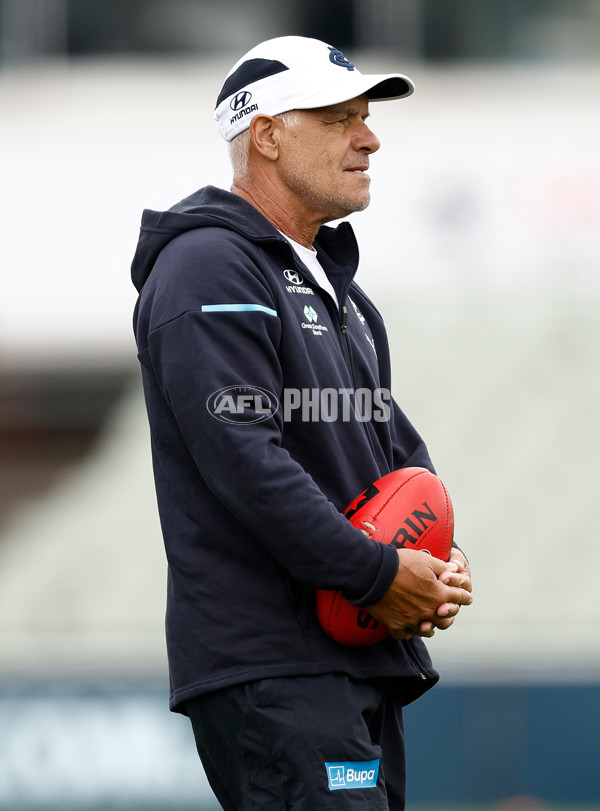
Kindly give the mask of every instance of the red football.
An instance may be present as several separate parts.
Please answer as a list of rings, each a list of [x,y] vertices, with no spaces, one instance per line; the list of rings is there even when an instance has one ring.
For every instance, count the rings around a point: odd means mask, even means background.
[[[398,547],[423,550],[445,561],[449,559],[454,529],[453,507],[448,492],[439,477],[424,468],[412,467],[394,471],[382,477],[360,494],[349,504],[344,513],[354,526],[366,532],[375,540]],[[349,603],[341,591],[316,590],[316,606],[318,619],[325,633],[341,644],[352,646],[366,646],[382,640],[390,635],[386,626],[374,619],[368,612]]]

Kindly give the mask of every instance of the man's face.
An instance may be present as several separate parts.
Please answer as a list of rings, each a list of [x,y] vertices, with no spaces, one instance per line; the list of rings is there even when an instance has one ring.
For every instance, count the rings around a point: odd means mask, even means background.
[[[380,142],[365,123],[368,113],[368,98],[364,95],[348,101],[322,108],[297,111],[300,123],[287,128],[283,134],[278,169],[280,178],[295,195],[300,205],[307,214],[324,222],[346,216],[352,212],[365,209],[370,201],[370,179],[366,171],[369,165],[369,155],[379,148]]]

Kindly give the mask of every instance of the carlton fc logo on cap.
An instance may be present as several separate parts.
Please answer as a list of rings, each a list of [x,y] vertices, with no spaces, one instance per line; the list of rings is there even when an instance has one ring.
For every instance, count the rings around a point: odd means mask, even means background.
[[[341,51],[331,46],[328,46],[330,51],[329,58],[332,63],[339,66],[347,68],[349,71],[353,71],[355,66],[344,55]]]

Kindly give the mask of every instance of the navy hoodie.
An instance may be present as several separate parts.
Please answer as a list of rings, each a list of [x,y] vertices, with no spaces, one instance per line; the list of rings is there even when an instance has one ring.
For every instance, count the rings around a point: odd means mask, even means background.
[[[321,228],[314,246],[336,293],[339,305],[317,283],[286,240],[256,209],[237,195],[207,186],[165,212],[145,211],[131,275],[139,294],[134,323],[151,435],[156,492],[168,563],[166,632],[171,686],[170,708],[185,713],[186,699],[231,685],[260,678],[343,672],[357,678],[395,677],[407,704],[438,681],[422,639],[398,642],[390,638],[369,647],[355,648],[338,645],[319,628],[315,612],[315,588],[340,589],[358,607],[373,604],[385,594],[398,569],[396,549],[369,539],[343,517],[343,508],[374,480],[398,467],[421,466],[433,469],[423,441],[391,397],[389,350],[382,317],[353,280],[359,262],[356,241],[349,223]]]

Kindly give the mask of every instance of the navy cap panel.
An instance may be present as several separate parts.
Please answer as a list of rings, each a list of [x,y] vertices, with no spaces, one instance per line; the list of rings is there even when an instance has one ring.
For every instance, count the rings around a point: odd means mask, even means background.
[[[276,60],[258,59],[251,59],[246,61],[230,76],[226,80],[216,103],[216,108],[226,98],[252,83],[284,71],[290,69],[281,62]]]

